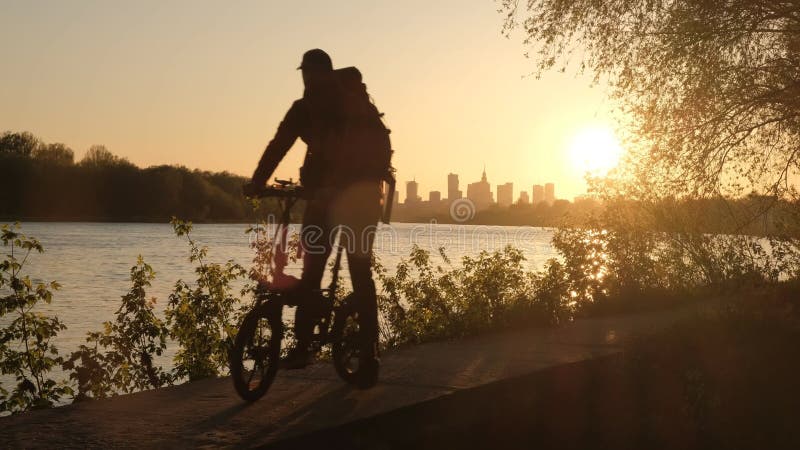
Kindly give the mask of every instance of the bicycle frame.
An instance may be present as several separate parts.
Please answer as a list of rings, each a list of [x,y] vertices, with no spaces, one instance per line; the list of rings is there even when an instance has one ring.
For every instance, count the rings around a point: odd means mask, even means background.
[[[278,285],[291,280],[300,281],[284,273],[288,261],[287,245],[291,208],[302,195],[302,189],[292,183],[278,181],[278,185],[264,190],[261,196],[280,197],[280,220],[273,236],[272,245],[266,264],[270,277],[269,281],[260,281],[257,288],[255,305],[243,318],[230,353],[231,377],[236,391],[245,401],[255,401],[265,394],[275,377],[279,367],[284,327],[282,316],[283,307],[298,304],[305,290],[282,290]],[[362,366],[359,354],[359,335],[358,314],[352,294],[336,303],[343,246],[338,242],[334,262],[331,269],[333,277],[328,288],[318,290],[325,301],[324,308],[315,310],[313,304],[308,304],[310,314],[314,315],[319,332],[313,334],[311,343],[318,351],[322,346],[330,344],[333,364],[340,377],[349,384],[365,389],[375,385],[378,375],[378,360],[370,359]],[[358,361],[357,367],[352,364],[354,360]],[[342,236],[338,229],[338,241]]]
[[[271,280],[259,286],[260,291],[255,306],[259,306],[263,301],[275,301],[282,305],[293,306],[298,303],[295,299],[287,298],[282,295],[280,299],[276,298],[273,294],[285,294],[277,287],[300,281],[284,272],[289,260],[288,247],[288,233],[291,216],[291,209],[302,196],[302,191],[289,182],[283,182],[278,180],[280,188],[265,189],[262,193],[261,197],[272,196],[279,197],[280,218],[272,238],[273,250],[267,263]],[[327,344],[331,325],[333,321],[334,305],[339,282],[339,274],[343,250],[341,243],[337,243],[335,257],[331,272],[332,278],[328,288],[318,290],[327,301],[326,307],[328,311],[324,316],[319,324],[319,334],[315,334],[314,341],[323,346]],[[341,232],[338,232],[337,239],[341,238]],[[298,253],[303,251],[301,246]]]

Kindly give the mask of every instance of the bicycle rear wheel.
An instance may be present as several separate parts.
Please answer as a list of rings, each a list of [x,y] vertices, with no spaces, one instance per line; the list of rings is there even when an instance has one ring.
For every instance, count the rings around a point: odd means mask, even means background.
[[[361,358],[361,343],[360,328],[357,314],[352,307],[341,307],[336,314],[333,327],[332,359],[337,373],[344,381],[361,389],[368,389],[377,383],[379,367],[378,361],[373,358],[367,361]]]
[[[283,327],[280,308],[270,308],[269,303],[256,308],[245,316],[235,340],[231,355],[231,374],[235,389],[242,399],[251,402],[258,400],[267,392],[276,375],[279,365]]]

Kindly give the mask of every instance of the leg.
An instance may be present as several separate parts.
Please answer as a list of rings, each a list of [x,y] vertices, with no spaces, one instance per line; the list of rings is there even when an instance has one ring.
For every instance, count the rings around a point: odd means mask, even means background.
[[[331,250],[328,221],[328,208],[323,202],[312,200],[307,207],[301,232],[301,244],[304,250],[303,257],[303,270],[297,295],[301,298],[296,310],[294,331],[297,342],[296,349],[307,350],[310,345],[313,331],[315,316],[313,309],[315,305],[307,304],[316,300],[318,296],[313,292],[319,289],[324,272],[326,263]]]
[[[377,183],[354,184],[340,194],[333,206],[335,223],[342,224],[345,228],[341,236],[347,253],[350,274],[360,319],[361,351],[362,356],[369,358],[376,358],[376,346],[378,339],[378,320],[376,290],[371,271],[373,242],[378,219],[380,215],[380,189]]]
[[[348,253],[348,262],[354,293],[354,299],[357,303],[358,312],[360,319],[361,339],[362,337],[361,348],[362,352],[368,351],[374,354],[374,345],[378,340],[378,319],[376,290],[371,271],[371,258]]]

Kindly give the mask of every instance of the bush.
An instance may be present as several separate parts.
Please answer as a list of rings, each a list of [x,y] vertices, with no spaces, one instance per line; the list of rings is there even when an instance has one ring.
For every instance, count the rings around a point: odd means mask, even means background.
[[[31,409],[50,407],[73,392],[66,382],[52,380],[49,375],[52,369],[64,362],[52,341],[65,326],[58,318],[47,316],[34,310],[40,302],[48,303],[52,302],[52,291],[59,288],[58,282],[35,283],[22,272],[32,252],[43,253],[44,247],[34,238],[29,238],[19,232],[19,226],[3,225],[0,240],[10,251],[0,263],[0,292],[9,292],[0,298],[0,318],[13,317],[0,331],[0,374],[14,376],[17,384],[10,392],[0,387],[0,411],[17,413]]]
[[[189,261],[196,264],[195,272],[198,278],[193,286],[181,280],[176,283],[173,293],[169,297],[166,318],[170,336],[177,341],[180,347],[175,357],[174,375],[176,380],[184,379],[193,380],[216,376],[226,371],[228,366],[228,355],[237,331],[237,307],[240,300],[232,294],[232,283],[246,275],[246,269],[230,260],[223,264],[205,262],[207,248],[196,243],[191,236],[192,224],[173,218],[171,223],[177,236],[186,236],[190,247]]]
[[[160,387],[171,382],[172,377],[160,367],[155,366],[153,360],[154,355],[161,355],[166,346],[167,329],[164,324],[154,313],[155,298],[147,298],[145,289],[150,286],[156,274],[140,255],[136,265],[130,269],[132,286],[129,292],[122,297],[122,303],[116,314],[115,322],[105,322],[103,331],[89,333],[87,340],[90,346],[82,345],[64,364],[64,369],[73,371],[69,377],[77,383],[78,389],[76,400],[92,397],[101,398],[121,393],[128,393]],[[101,353],[100,348],[107,351]]]
[[[524,258],[520,250],[509,246],[499,251],[492,252],[482,251],[477,257],[462,257],[461,267],[453,267],[443,249],[439,248],[439,255],[444,265],[434,263],[429,252],[414,245],[408,259],[401,260],[392,276],[385,268],[376,262],[376,273],[384,291],[379,296],[379,306],[383,317],[382,338],[388,346],[463,336],[510,326],[555,324],[568,318],[568,309],[563,300],[564,296],[553,292],[558,285],[548,284],[549,278],[544,275],[525,271],[522,265]]]
[[[695,218],[686,216],[684,208],[660,201],[657,207],[647,203],[609,199],[604,213],[580,224],[562,227],[554,234],[553,245],[561,256],[559,267],[552,275],[561,278],[569,295],[573,298],[578,310],[596,310],[624,303],[630,308],[635,300],[671,297],[690,297],[697,292],[712,292],[745,286],[768,284],[799,277],[800,273],[800,240],[787,236],[756,237],[739,234],[708,234],[697,231]]]

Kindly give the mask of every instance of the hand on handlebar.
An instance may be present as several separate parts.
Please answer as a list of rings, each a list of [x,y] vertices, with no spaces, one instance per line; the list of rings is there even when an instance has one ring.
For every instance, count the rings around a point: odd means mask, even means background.
[[[242,194],[249,198],[273,197],[288,198],[303,198],[305,192],[303,188],[291,180],[284,180],[276,179],[275,184],[267,185],[255,183],[251,180],[242,185]]]

